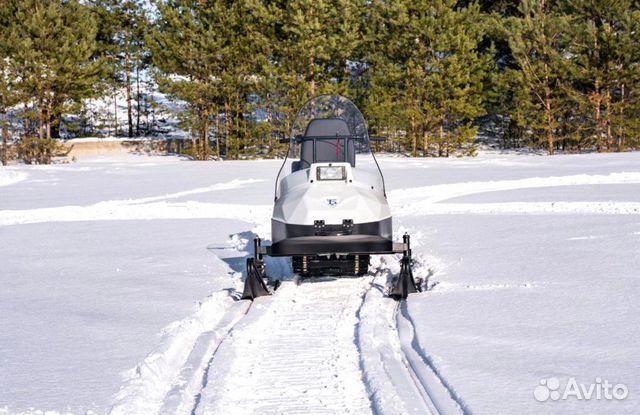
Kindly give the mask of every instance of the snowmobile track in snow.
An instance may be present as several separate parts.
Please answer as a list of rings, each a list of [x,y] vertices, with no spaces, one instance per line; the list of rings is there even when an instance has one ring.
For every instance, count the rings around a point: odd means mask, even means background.
[[[299,286],[291,282],[283,285],[273,297],[257,299],[240,319],[229,330],[229,334],[212,352],[207,362],[207,367],[199,378],[200,392],[182,395],[188,404],[181,407],[166,407],[164,413],[187,413],[200,414],[221,413],[233,409],[233,413],[314,414],[363,413],[396,414],[421,413],[444,414],[464,412],[435,372],[413,348],[413,337],[406,344],[402,343],[406,329],[413,336],[412,323],[401,324],[398,303],[384,296],[374,277],[306,281]],[[380,352],[380,348],[388,348],[392,353]],[[374,310],[380,318],[371,317]]]
[[[406,312],[405,303],[398,303],[384,295],[380,277],[367,276],[360,278],[306,280],[300,285],[287,280],[273,296],[259,298],[254,301],[235,301],[225,308],[213,327],[194,338],[179,365],[149,366],[154,373],[151,382],[138,382],[110,413],[211,414],[225,413],[242,414],[411,414],[464,413],[464,409],[457,402],[454,394],[439,377],[429,361],[419,354],[412,321]],[[161,360],[172,359],[170,355],[162,356]]]

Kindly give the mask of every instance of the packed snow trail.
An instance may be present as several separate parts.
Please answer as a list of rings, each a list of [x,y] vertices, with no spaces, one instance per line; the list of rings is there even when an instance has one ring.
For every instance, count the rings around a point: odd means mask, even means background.
[[[374,413],[388,415],[427,414],[464,414],[463,404],[453,389],[446,385],[434,367],[414,340],[414,329],[413,322],[403,318],[399,310],[406,302],[398,302],[384,295],[386,276],[387,282],[395,272],[387,268],[389,261],[382,259],[370,288],[358,313],[357,342],[361,358],[361,365],[365,382]],[[417,269],[418,273],[424,273],[422,269]]]
[[[371,414],[370,402],[363,380],[355,338],[357,315],[363,296],[371,281],[370,277],[354,279],[321,280],[317,282],[306,281],[298,287],[292,282],[285,282],[274,296],[257,298],[248,315],[230,334],[214,356],[196,413],[201,414],[227,413],[232,409],[234,414],[345,414]]]

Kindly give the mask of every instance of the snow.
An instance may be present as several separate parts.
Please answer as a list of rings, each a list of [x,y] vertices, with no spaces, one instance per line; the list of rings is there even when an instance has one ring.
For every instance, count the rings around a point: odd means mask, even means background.
[[[8,186],[17,183],[26,179],[27,178],[27,174],[23,172],[11,170],[5,168],[0,170],[0,187],[4,186]]]
[[[636,413],[640,360],[637,353],[640,282],[640,153],[544,156],[483,153],[476,158],[444,159],[379,158],[386,180],[396,236],[410,232],[416,264],[414,274],[428,278],[429,291],[411,296],[396,325],[394,304],[381,296],[379,289],[398,265],[393,258],[374,258],[370,277],[294,285],[290,268],[282,259],[268,259],[269,272],[287,277],[276,296],[253,303],[233,300],[242,286],[241,274],[255,234],[268,238],[274,179],[281,164],[277,161],[225,162],[191,162],[171,157],[125,156],[86,160],[70,165],[0,167],[0,285],[0,367],[0,413],[191,413],[214,413],[231,404],[240,412],[296,410],[303,412],[421,413],[422,404],[414,400],[416,384],[403,364],[410,357],[431,393],[472,413]],[[550,377],[590,384],[598,378],[626,385],[631,393],[624,401],[564,399],[537,403],[532,391]]]
[[[323,283],[304,283],[298,287],[291,281],[284,282],[278,295],[260,300],[251,310],[245,325],[234,330],[232,338],[224,342],[212,361],[196,413],[201,414],[227,413],[232,407],[235,414],[268,414],[349,413],[360,414],[371,413],[369,400],[362,380],[355,340],[354,326],[357,322],[356,312],[368,281],[364,279],[347,279],[324,281],[323,288],[317,287]],[[318,302],[314,292],[321,288],[324,301]]]

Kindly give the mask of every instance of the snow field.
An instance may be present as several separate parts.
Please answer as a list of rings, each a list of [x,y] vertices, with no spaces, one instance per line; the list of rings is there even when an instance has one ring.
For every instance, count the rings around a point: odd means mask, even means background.
[[[6,168],[2,168],[0,171],[0,187],[4,186],[8,186],[17,183],[26,179],[27,178],[27,174],[23,172],[12,170]]]
[[[0,171],[0,235],[2,239],[0,291],[0,361],[5,376],[0,378],[0,413],[97,413],[214,413],[235,404],[242,413],[275,412],[278,407],[309,413],[423,413],[423,403],[413,398],[420,385],[455,408],[474,413],[635,413],[638,406],[637,348],[640,284],[639,153],[553,157],[481,155],[478,159],[422,160],[382,158],[397,239],[410,232],[418,276],[429,277],[429,291],[411,297],[402,313],[394,314],[394,305],[381,296],[380,287],[397,266],[395,257],[373,258],[372,275],[361,280],[322,281],[294,286],[289,266],[280,260],[268,258],[269,274],[286,276],[281,293],[255,303],[244,318],[245,304],[231,298],[241,286],[240,277],[255,234],[268,239],[273,180],[279,162],[190,163],[159,157],[89,161],[67,166],[14,166]],[[578,401],[536,402],[532,393],[541,380],[551,377],[591,382],[597,377],[627,385],[631,393],[625,401]],[[113,372],[123,372],[122,385]],[[310,354],[311,346],[318,347],[318,356]]]

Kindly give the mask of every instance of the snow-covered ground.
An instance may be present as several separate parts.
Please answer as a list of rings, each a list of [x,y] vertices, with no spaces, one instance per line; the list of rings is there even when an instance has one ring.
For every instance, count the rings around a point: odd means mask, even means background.
[[[254,234],[269,237],[269,216],[278,161],[226,162],[191,162],[169,157],[122,156],[57,166],[11,166],[0,170],[0,413],[109,413],[220,413],[283,412],[420,413],[420,406],[411,407],[408,376],[401,371],[401,350],[419,352],[417,374],[427,369],[436,397],[447,394],[456,407],[470,413],[636,413],[639,403],[640,273],[640,153],[546,157],[492,154],[472,158],[427,160],[381,157],[396,233],[411,232],[418,275],[429,278],[430,291],[412,296],[400,311],[395,332],[395,306],[379,296],[380,279],[398,266],[391,258],[374,258],[372,274],[364,279],[296,284],[287,280],[275,297],[250,306],[231,297],[240,288],[244,261]],[[594,391],[591,399],[568,398],[538,402],[534,397],[556,396],[540,383],[557,377],[561,394],[570,380]],[[623,400],[594,399],[605,382],[625,385],[629,395]],[[268,262],[271,272],[292,278],[290,268],[282,259]]]

